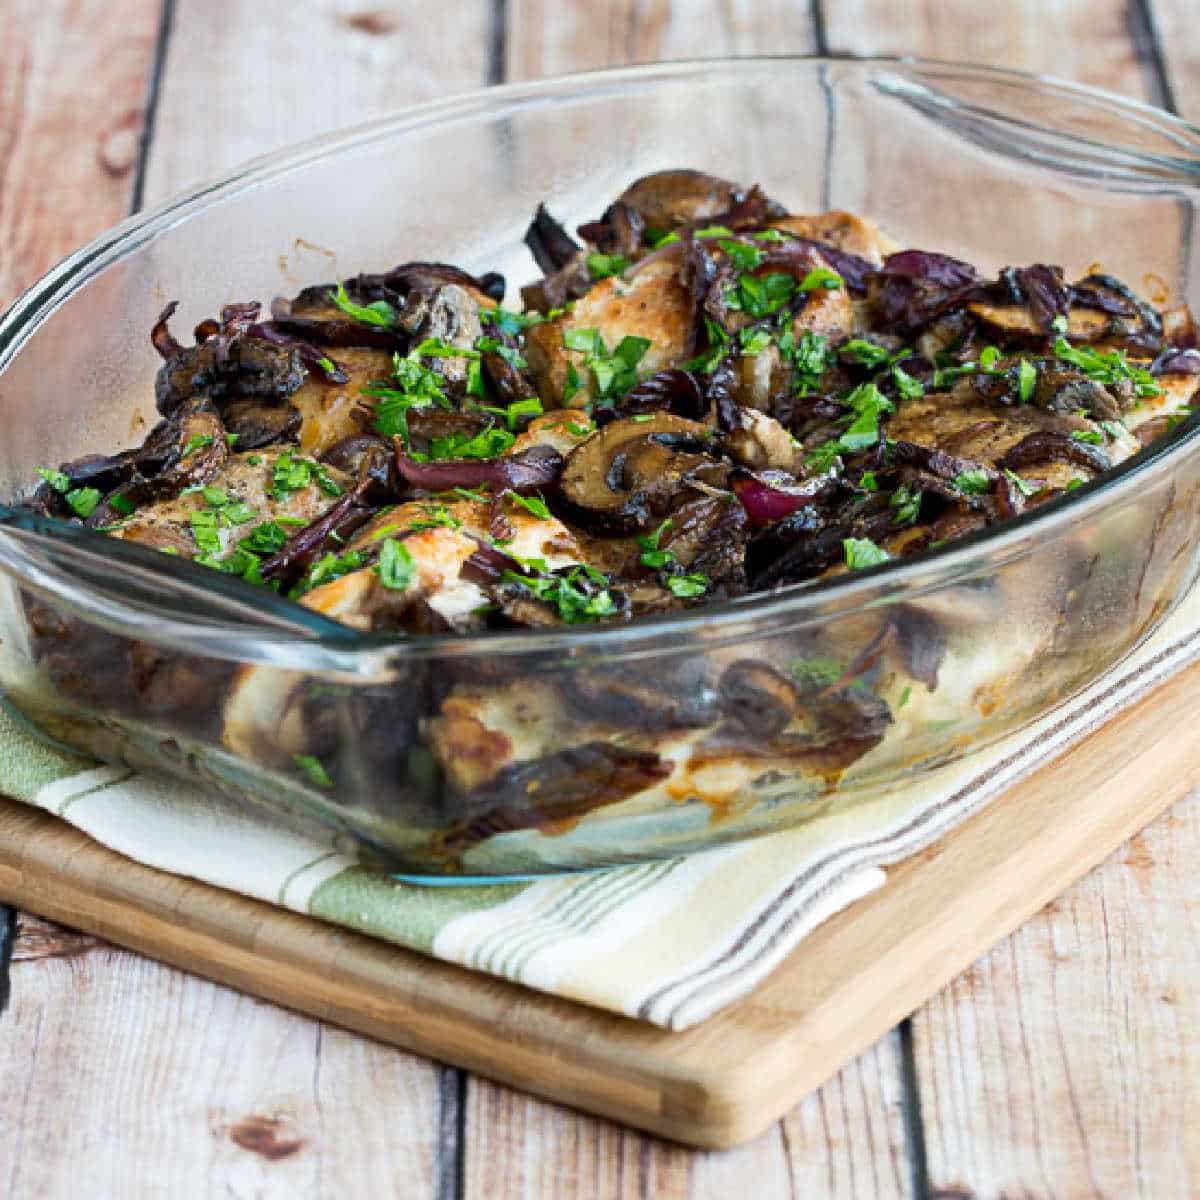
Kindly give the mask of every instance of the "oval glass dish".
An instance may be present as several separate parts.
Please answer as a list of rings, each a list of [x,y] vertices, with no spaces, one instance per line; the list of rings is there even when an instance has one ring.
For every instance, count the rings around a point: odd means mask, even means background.
[[[349,837],[368,861],[410,874],[467,878],[575,869],[675,855],[792,826],[839,805],[864,803],[1030,723],[1111,667],[1155,629],[1198,574],[1200,465],[1196,417],[1109,475],[1000,527],[908,561],[631,625],[442,638],[364,635],[239,580],[68,525],[0,507],[0,680],[7,702],[48,736],[106,759],[193,777],[288,819],[317,817]],[[869,216],[902,244],[946,251],[993,271],[1010,262],[1053,262],[1075,273],[1100,256],[1105,270],[1181,301],[1196,295],[1190,240],[1200,171],[1200,132],[1165,113],[1116,97],[1028,76],[941,64],[884,60],[761,59],[656,65],[507,87],[435,104],[270,157],[105,235],[46,275],[0,321],[0,496],[19,496],[39,467],[139,439],[152,419],[156,356],[146,335],[167,299],[179,298],[184,326],[232,299],[261,298],[406,259],[432,258],[507,274],[511,293],[536,273],[520,238],[539,200],[573,226],[639,174],[681,165],[759,184],[798,213],[842,208]],[[799,696],[798,714],[781,727],[747,664],[772,667]]]

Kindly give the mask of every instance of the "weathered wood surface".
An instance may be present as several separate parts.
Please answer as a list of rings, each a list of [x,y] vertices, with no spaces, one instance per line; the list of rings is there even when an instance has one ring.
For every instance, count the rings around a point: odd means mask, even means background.
[[[110,948],[89,946],[25,922],[15,950],[13,1008],[0,1021],[0,1078],[23,1081],[0,1094],[0,1192],[14,1196],[79,1194],[69,1167],[108,1141],[101,1180],[120,1180],[123,1195],[159,1194],[150,1182],[169,1178],[179,1194],[348,1194],[470,1196],[779,1196],[908,1194],[911,1185],[900,1109],[903,1083],[920,1092],[915,1183],[944,1195],[1191,1195],[1199,1188],[1194,1133],[1169,1144],[1172,1118],[1193,1108],[1199,1002],[1195,998],[1195,800],[1180,806],[1059,900],[913,1018],[912,1069],[904,1080],[898,1035],[892,1035],[797,1109],[772,1135],[729,1155],[695,1155],[472,1080],[460,1115],[454,1076],[422,1081],[419,1062],[324,1027],[320,1051],[297,1053],[322,1027]],[[471,83],[658,57],[831,48],[855,53],[910,52],[1043,70],[1178,106],[1200,119],[1194,11],[1187,0],[991,5],[985,17],[973,0],[897,5],[884,0],[762,5],[741,1],[549,5],[521,0],[468,0],[430,22],[420,7],[168,2],[175,29],[190,31],[166,60],[160,110],[181,114],[146,164],[146,195],[154,199],[274,145]],[[122,214],[138,179],[137,151],[160,7],[142,0],[73,3],[9,3],[0,50],[0,303],[58,256]],[[279,1060],[293,1055],[342,1087],[322,1094],[319,1124],[305,1125],[307,1148],[273,1161],[251,1148],[288,1143],[301,1110],[270,1110],[276,1077],[298,1080],[304,1070]],[[194,1092],[166,1072],[171,1061],[200,1072],[196,1104],[213,1105],[228,1128],[257,1115],[235,1140],[183,1119]],[[69,1033],[88,1020],[106,1069],[96,1071],[94,1041]],[[435,1162],[428,1147],[431,1130],[452,1150]],[[54,1104],[69,1091],[72,1128]],[[459,1160],[458,1117],[468,1131]],[[130,1124],[155,1131],[137,1142]],[[48,958],[46,946],[76,950]]]

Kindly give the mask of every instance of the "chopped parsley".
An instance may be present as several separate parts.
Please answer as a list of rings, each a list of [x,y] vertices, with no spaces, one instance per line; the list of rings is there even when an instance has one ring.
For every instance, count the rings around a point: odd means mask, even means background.
[[[539,314],[523,314],[498,306],[495,308],[482,310],[480,314],[482,320],[488,321],[501,334],[516,336],[529,326],[537,323],[543,319]]]
[[[382,541],[377,568],[380,582],[386,589],[404,591],[412,584],[417,572],[416,564],[406,546],[390,537]]]
[[[124,516],[130,516],[135,512],[136,506],[125,496],[118,493],[111,495],[108,502],[112,509]]]
[[[740,271],[753,271],[762,265],[767,253],[758,247],[727,239],[723,239],[718,242],[718,246],[726,255],[731,263]]]
[[[729,336],[720,325],[705,315],[704,322],[710,348],[682,365],[685,370],[711,373],[729,350]]]
[[[836,364],[836,356],[830,347],[828,338],[805,330],[797,342],[792,331],[788,330],[777,340],[781,354],[793,369],[793,391],[802,398],[815,391],[826,371]]]
[[[675,561],[675,556],[671,551],[660,548],[660,540],[664,533],[668,532],[673,526],[673,521],[668,517],[650,534],[636,537],[637,544],[643,549],[639,559],[642,565],[655,570],[660,569]]]
[[[199,509],[189,513],[189,521],[196,546],[203,556],[209,556],[220,553],[222,549],[221,537],[218,529],[216,512],[210,509]]]
[[[585,353],[585,368],[590,369],[595,381],[597,399],[619,399],[638,382],[637,367],[651,344],[649,339],[626,335],[612,351],[608,350],[598,329],[566,329],[561,337],[565,349]],[[573,364],[568,373],[568,387],[564,391],[564,403],[569,401],[579,389],[580,381]]]
[[[982,468],[972,468],[957,475],[953,480],[953,486],[963,493],[969,495],[976,495],[986,493],[990,486],[990,480],[986,470]]]
[[[1099,430],[1089,430],[1083,431],[1075,430],[1070,433],[1071,440],[1082,443],[1091,444],[1099,444],[1104,440],[1103,435]]]
[[[271,555],[281,550],[288,540],[288,534],[278,521],[271,520],[258,524],[238,545],[257,555]]]
[[[426,457],[430,460],[463,459],[483,460],[496,458],[509,450],[516,440],[514,434],[497,427],[490,427],[473,436],[461,431],[456,431],[447,437],[431,439],[427,456],[417,455],[413,457]]]
[[[891,368],[891,373],[899,395],[903,399],[912,400],[921,398],[925,393],[924,386],[920,380],[911,375],[898,365],[893,364]]]
[[[1037,369],[1028,359],[1022,358],[1018,366],[1018,396],[1020,404],[1024,405],[1032,401],[1037,381]]]
[[[774,242],[783,242],[787,240],[786,236],[779,230],[773,228],[755,232],[751,236],[755,241]]]
[[[844,453],[850,453],[874,446],[880,438],[880,417],[893,410],[894,406],[873,383],[867,382],[858,386],[840,401],[850,411],[844,419],[849,425],[842,434],[818,447],[807,456],[806,463],[819,471],[831,470],[835,459]]]
[[[612,615],[616,610],[616,603],[607,586],[607,577],[594,569],[584,566],[573,568],[564,575],[521,574],[507,569],[502,576],[503,581],[521,586],[543,602],[554,607],[563,621],[569,624],[587,623]],[[527,569],[545,566],[538,560],[529,560],[522,564]]]
[[[458,351],[458,356],[467,357],[473,357],[477,354],[490,353],[495,354],[508,364],[516,369],[525,369],[528,365],[526,359],[515,349],[507,345],[498,338],[489,336],[482,336],[476,340],[474,353],[469,355],[464,352]]]
[[[331,788],[334,782],[317,756],[302,754],[295,754],[292,759],[296,766],[301,769],[311,782],[315,785],[322,788]]]
[[[429,407],[433,405],[448,409],[452,407],[445,393],[441,375],[421,363],[421,346],[406,355],[393,354],[393,375],[390,381],[372,383],[362,390],[363,394],[378,398],[379,402],[375,410],[374,427],[377,432],[388,438],[399,436],[406,448],[410,441],[407,419],[408,409]]]
[[[893,520],[894,525],[903,526],[914,524],[918,520],[921,500],[921,493],[909,484],[902,484],[892,493],[889,504],[894,511]]]
[[[621,274],[629,266],[629,260],[625,256],[617,254],[610,255],[598,252],[588,253],[586,260],[586,264],[593,279],[599,280]]]
[[[818,290],[836,290],[842,287],[844,282],[841,276],[834,271],[824,268],[815,268],[807,273],[799,285],[798,290],[805,293]]]
[[[856,337],[848,340],[839,347],[838,354],[841,358],[873,370],[890,362],[893,356],[887,349],[865,339]]]
[[[95,510],[102,498],[99,490],[93,487],[85,487],[69,490],[65,496],[66,502],[75,514],[83,519],[88,518]]]
[[[542,520],[547,520],[551,518],[550,510],[542,497],[538,496],[524,496],[514,491],[507,491],[505,495],[506,500],[524,509],[537,519]]]
[[[1087,481],[1081,477],[1076,477],[1066,484],[1065,491],[1069,492],[1083,486]]]
[[[266,490],[275,500],[282,501],[290,495],[315,483],[325,494],[335,497],[342,495],[344,490],[320,463],[284,452],[276,460],[271,481]]]
[[[1008,468],[1004,468],[1003,472],[1005,476],[1018,490],[1023,496],[1028,497],[1033,495],[1038,489],[1032,484]]]
[[[424,517],[409,524],[408,529],[413,532],[437,528],[448,528],[457,529],[461,528],[461,522],[451,514],[446,504],[424,503],[419,505]]]
[[[515,431],[523,420],[530,420],[544,414],[544,409],[539,398],[535,397],[530,397],[515,402],[503,408],[483,405],[479,406],[479,410],[495,414],[503,418],[509,431]]]
[[[294,599],[321,585],[334,581],[362,568],[366,562],[366,553],[356,550],[339,555],[329,552],[311,566],[301,581],[289,594]]]
[[[770,344],[772,339],[770,331],[762,327],[749,326],[740,330],[738,335],[740,352],[743,356],[750,357],[756,356]]]
[[[193,434],[185,445],[181,453],[181,458],[186,458],[194,452],[202,448],[209,446],[213,443],[213,435],[209,434]]]
[[[1054,352],[1058,358],[1076,367],[1091,379],[1103,385],[1116,385],[1126,381],[1130,383],[1137,397],[1143,399],[1161,395],[1161,388],[1147,369],[1130,365],[1124,350],[1099,351],[1087,346],[1073,347],[1064,337],[1060,336],[1055,339]]]
[[[890,556],[881,548],[869,539],[857,538],[848,538],[843,540],[843,548],[846,565],[852,570],[862,570],[889,561]]]
[[[753,319],[758,320],[776,313],[794,297],[798,289],[795,281],[791,275],[780,272],[770,272],[765,275],[742,274],[725,292],[725,303],[731,310],[744,312]],[[814,287],[823,285],[817,282]]]
[[[667,587],[677,598],[690,598],[702,595],[707,591],[710,581],[707,576],[701,573],[693,573],[676,576],[669,576],[666,580]]]
[[[364,306],[356,303],[348,295],[344,282],[339,281],[336,289],[327,294],[337,308],[360,323],[386,328],[395,327],[398,319],[396,311],[387,301],[378,300]]]
[[[63,495],[71,489],[71,481],[65,472],[40,466],[37,470],[38,475],[49,484],[52,489]]]

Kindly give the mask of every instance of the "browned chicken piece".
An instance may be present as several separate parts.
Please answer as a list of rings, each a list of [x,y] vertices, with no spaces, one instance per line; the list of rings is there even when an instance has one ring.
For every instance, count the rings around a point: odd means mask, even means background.
[[[900,247],[872,222],[853,214],[838,210],[816,215],[792,215],[769,222],[772,226],[812,240],[826,242],[842,250],[862,257],[876,266],[881,265],[883,257]]]
[[[206,489],[187,491],[176,498],[139,508],[129,521],[111,532],[114,537],[137,542],[190,559],[201,553],[192,516],[202,510],[219,510],[214,527],[221,544],[220,557],[233,548],[240,539],[249,536],[257,524],[284,519],[300,523],[285,531],[289,532],[319,517],[336,499],[321,487],[315,475],[307,486],[289,491],[279,500],[269,493],[276,463],[282,454],[299,455],[294,447],[276,447],[229,457],[220,472],[207,483]],[[332,467],[325,467],[327,478],[341,488],[349,486],[349,477]],[[243,520],[221,519],[219,511],[226,508],[237,516],[245,515],[236,505],[247,505],[250,513]],[[208,496],[223,492],[226,500],[216,507]]]
[[[569,366],[574,365],[582,387],[568,402],[571,407],[581,408],[595,397],[595,382],[585,364],[586,354],[568,350],[563,345],[563,333],[574,330],[597,330],[610,352],[627,336],[647,338],[651,344],[638,366],[639,375],[647,376],[678,364],[685,356],[691,311],[688,296],[680,281],[678,263],[667,257],[637,269],[628,280],[619,276],[600,281],[563,316],[529,328],[525,351],[530,373],[546,408],[559,408],[567,382]]]
[[[995,467],[1010,451],[1032,434],[1045,433],[1094,436],[1104,440],[1104,455],[1112,465],[1138,451],[1138,441],[1127,434],[1110,440],[1097,423],[1079,415],[1055,412],[1031,406],[1013,406],[1001,411],[983,401],[955,393],[933,393],[901,404],[887,426],[888,439],[935,447],[949,454]],[[1025,467],[1020,473],[1032,482],[1044,482],[1047,486],[1062,488],[1078,477],[1090,478],[1093,473],[1070,462],[1054,460]]]
[[[392,355],[386,351],[365,347],[337,347],[329,351],[350,377],[345,384],[329,384],[311,374],[306,382],[291,396],[291,403],[301,412],[302,422],[299,437],[300,452],[318,456],[341,439],[364,432],[369,426],[375,400],[362,394],[362,389],[375,382],[388,379],[392,373]]]

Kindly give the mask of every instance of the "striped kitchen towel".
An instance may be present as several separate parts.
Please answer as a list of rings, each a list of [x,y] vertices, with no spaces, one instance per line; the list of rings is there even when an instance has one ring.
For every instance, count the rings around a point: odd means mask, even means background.
[[[1041,765],[1200,655],[1200,589],[1186,600],[1159,632],[1112,673],[1023,733],[871,802],[828,813],[799,829],[681,859],[522,882],[475,886],[419,886],[370,872],[339,851],[326,829],[284,830],[230,800],[179,783],[73,757],[38,740],[21,721],[0,707],[0,791],[56,814],[111,848],[153,867],[192,877],[516,982],[673,1029],[685,1029],[748,993],[819,923],[885,883],[884,868],[918,851],[1031,770]]]

